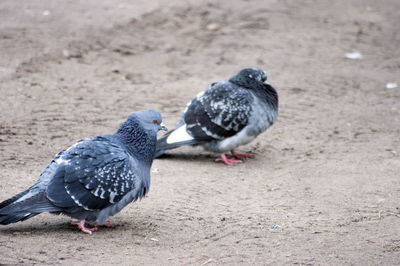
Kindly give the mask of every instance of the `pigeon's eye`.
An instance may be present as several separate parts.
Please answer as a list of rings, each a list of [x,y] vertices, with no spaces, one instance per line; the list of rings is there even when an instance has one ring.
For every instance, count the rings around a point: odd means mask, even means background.
[[[157,124],[157,120],[153,120],[153,124]]]

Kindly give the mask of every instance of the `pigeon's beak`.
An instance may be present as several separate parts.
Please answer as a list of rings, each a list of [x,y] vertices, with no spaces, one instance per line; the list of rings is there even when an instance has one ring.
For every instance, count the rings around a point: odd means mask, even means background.
[[[162,122],[160,125],[160,129],[166,131],[168,131],[168,129]]]

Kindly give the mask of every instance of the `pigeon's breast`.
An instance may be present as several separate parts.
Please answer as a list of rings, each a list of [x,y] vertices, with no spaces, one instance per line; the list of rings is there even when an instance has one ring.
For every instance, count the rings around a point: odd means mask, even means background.
[[[255,137],[265,131],[274,123],[275,123],[277,116],[277,110],[273,108],[264,102],[263,102],[258,98],[256,98],[254,104],[252,113],[249,122],[248,126],[245,128],[249,136],[253,136]]]

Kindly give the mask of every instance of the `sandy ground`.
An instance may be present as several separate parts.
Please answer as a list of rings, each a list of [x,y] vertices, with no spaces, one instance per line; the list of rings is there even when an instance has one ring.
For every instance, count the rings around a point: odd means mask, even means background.
[[[175,150],[165,157],[154,161],[150,194],[144,200],[130,205],[112,219],[125,225],[115,229],[102,229],[89,237],[70,225],[68,217],[43,214],[24,222],[0,228],[0,262],[15,264],[125,264],[190,265],[253,264],[400,265],[400,88],[385,88],[387,82],[400,82],[400,0],[359,0],[345,1],[310,0],[188,1],[88,1],[78,5],[76,1],[21,1],[3,0],[0,4],[0,201],[5,199],[33,184],[55,154],[82,138],[114,132],[131,112],[151,108],[161,111],[167,125],[172,128],[186,102],[213,82],[226,79],[244,67],[260,67],[267,71],[270,83],[276,87],[280,96],[280,112],[276,125],[241,150],[254,152],[256,157],[232,168],[213,161],[215,155],[190,147]],[[358,60],[345,59],[345,53],[357,51],[364,56]]]

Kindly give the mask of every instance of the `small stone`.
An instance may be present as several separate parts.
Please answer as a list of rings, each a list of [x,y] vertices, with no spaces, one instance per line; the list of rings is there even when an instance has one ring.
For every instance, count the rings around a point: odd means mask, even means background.
[[[280,227],[279,225],[273,224],[269,226],[269,230],[271,231],[276,229]]]
[[[206,26],[207,30],[213,31],[215,31],[219,30],[220,26],[216,23],[210,23]]]
[[[69,58],[69,51],[65,49],[62,51],[62,52],[65,58]]]
[[[392,89],[397,87],[399,85],[396,83],[387,83],[386,86],[387,89]]]
[[[346,58],[351,59],[362,59],[363,57],[363,55],[359,52],[352,52],[350,53],[346,53],[345,56]]]

